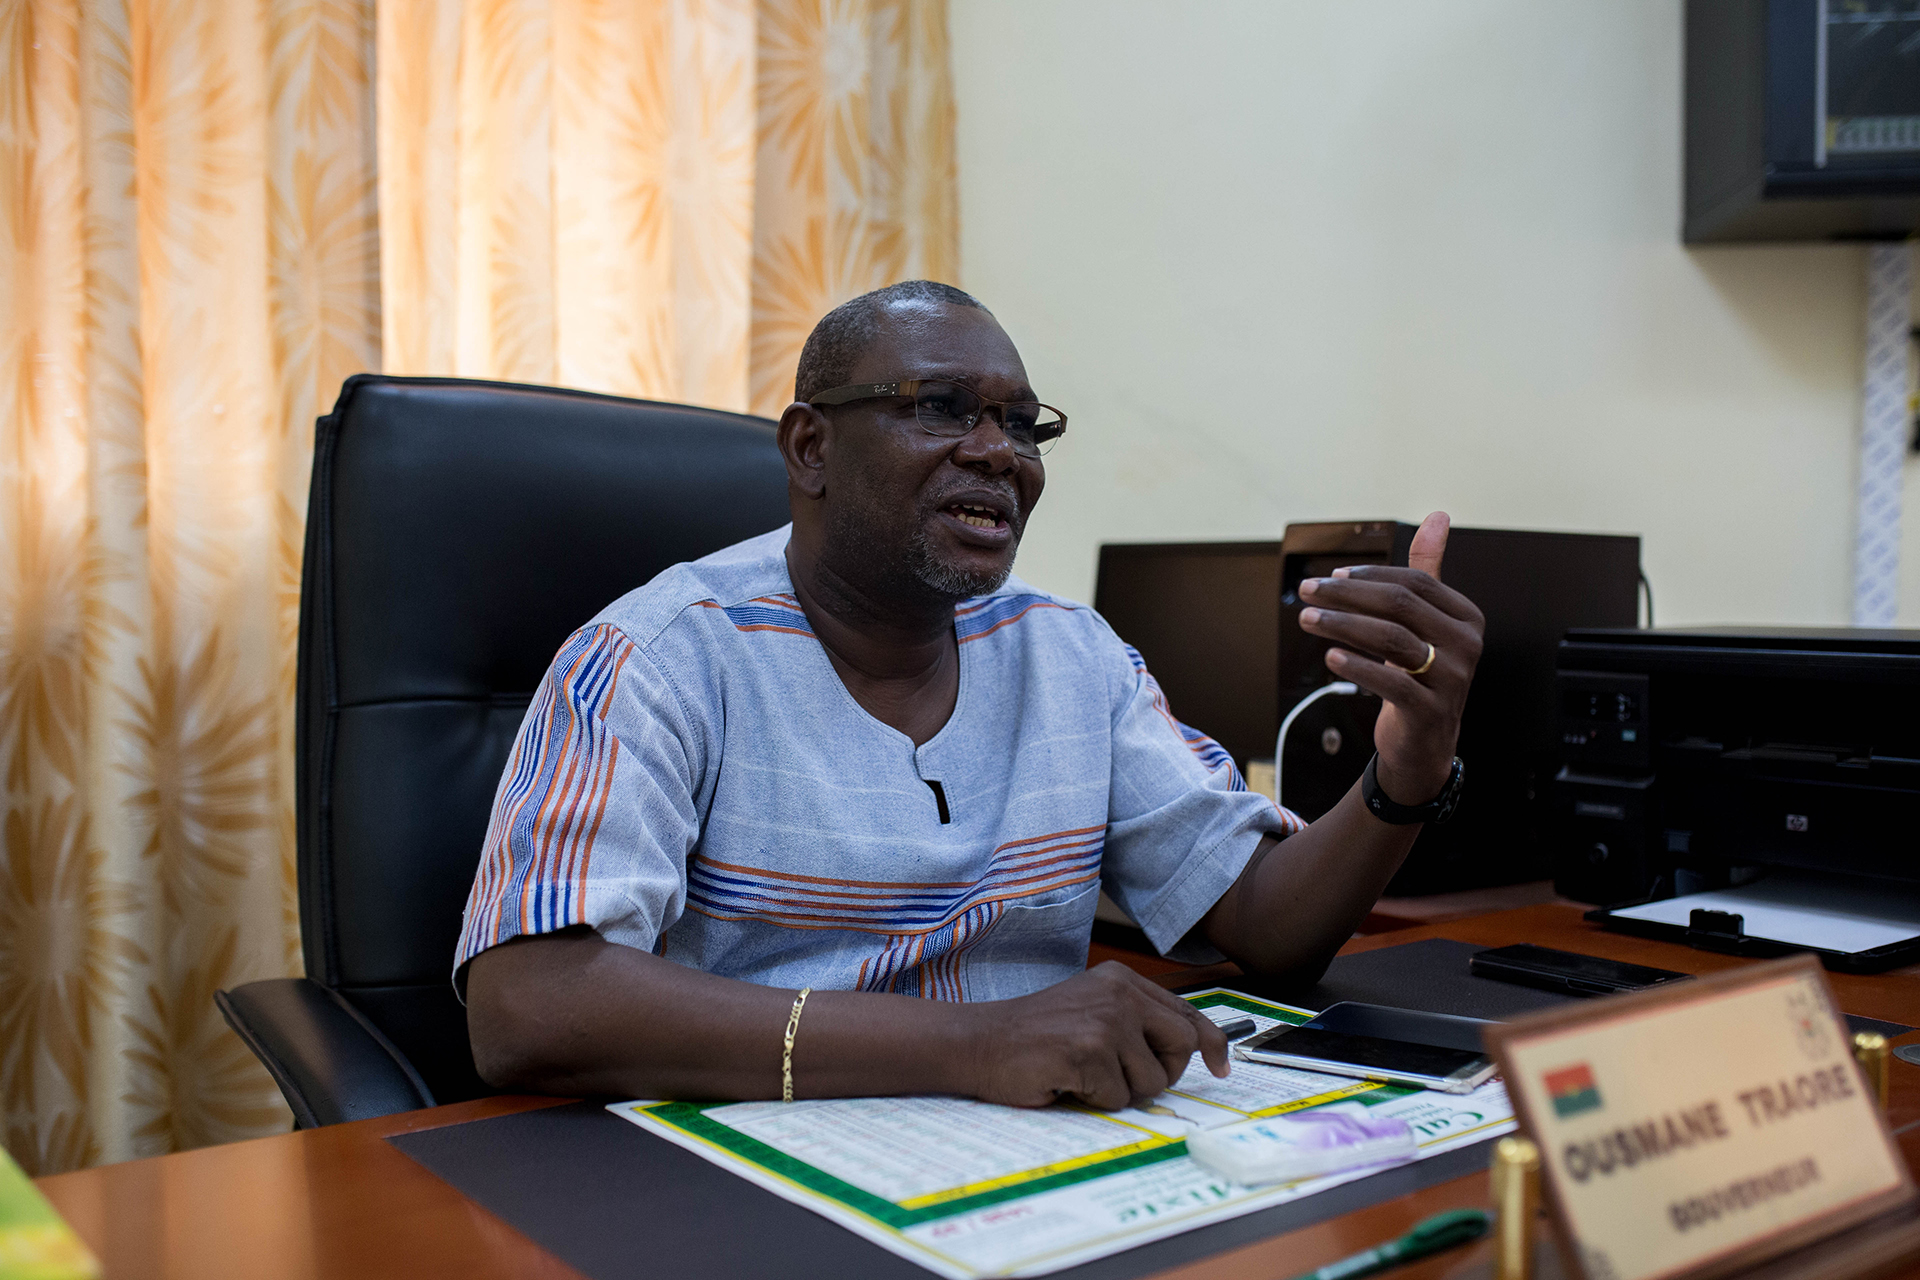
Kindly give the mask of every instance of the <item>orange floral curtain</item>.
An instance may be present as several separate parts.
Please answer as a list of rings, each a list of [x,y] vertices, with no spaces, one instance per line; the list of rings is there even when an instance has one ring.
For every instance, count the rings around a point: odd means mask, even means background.
[[[290,1120],[276,1092],[212,1007],[215,988],[300,970],[293,874],[292,696],[300,553],[312,422],[348,374],[365,369],[520,379],[771,413],[786,402],[800,342],[818,316],[843,298],[899,278],[956,276],[951,89],[942,0],[0,0],[0,750],[0,1140],[29,1171],[46,1172],[282,1130]]]
[[[957,264],[952,101],[944,0],[415,0],[380,6],[378,104],[384,361],[388,371],[517,379],[773,414],[787,403],[800,344],[824,310],[871,287],[919,276],[953,280]]]

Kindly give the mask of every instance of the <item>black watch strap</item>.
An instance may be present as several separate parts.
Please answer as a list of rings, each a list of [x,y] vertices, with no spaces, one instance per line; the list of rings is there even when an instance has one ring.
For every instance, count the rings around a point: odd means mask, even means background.
[[[1424,805],[1410,806],[1395,803],[1380,786],[1377,777],[1378,753],[1369,761],[1361,778],[1361,791],[1364,804],[1374,816],[1390,824],[1443,823],[1451,816],[1458,803],[1464,770],[1463,761],[1455,757],[1448,777],[1438,795]]]

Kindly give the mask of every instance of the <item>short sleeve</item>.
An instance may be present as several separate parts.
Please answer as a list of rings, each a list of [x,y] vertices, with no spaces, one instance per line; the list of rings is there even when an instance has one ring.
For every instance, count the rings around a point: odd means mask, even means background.
[[[664,670],[615,626],[601,624],[579,630],[562,646],[530,703],[499,783],[455,958],[455,973],[478,953],[511,939],[586,924],[611,941],[651,951],[685,906],[685,863],[699,835],[699,791],[707,751],[702,723],[690,716]]]
[[[1289,835],[1307,825],[1296,815],[1248,789],[1228,753],[1205,734],[1178,721],[1138,652],[1114,638],[1116,670],[1113,718],[1109,824],[1103,864],[1103,888],[1141,927],[1161,954],[1192,963],[1211,963],[1223,958],[1211,948],[1188,937],[1195,925],[1233,884],[1266,834]]]

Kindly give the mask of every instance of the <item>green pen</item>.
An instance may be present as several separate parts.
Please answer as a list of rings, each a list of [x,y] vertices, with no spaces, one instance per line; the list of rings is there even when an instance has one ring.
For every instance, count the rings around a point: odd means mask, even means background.
[[[1491,1219],[1487,1213],[1474,1209],[1461,1209],[1437,1214],[1417,1224],[1405,1235],[1363,1252],[1325,1266],[1297,1278],[1301,1280],[1348,1280],[1451,1248],[1479,1238],[1488,1231]]]

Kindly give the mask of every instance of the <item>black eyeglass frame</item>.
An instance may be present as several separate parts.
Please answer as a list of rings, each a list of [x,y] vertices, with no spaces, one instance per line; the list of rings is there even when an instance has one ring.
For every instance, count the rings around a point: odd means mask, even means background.
[[[974,389],[952,378],[898,379],[891,382],[847,385],[818,393],[806,402],[815,406],[838,406],[864,399],[904,397],[916,401],[915,420],[922,430],[937,438],[954,439],[963,438],[974,429],[981,414],[977,410],[966,422],[966,429],[954,436],[930,429],[917,410],[917,391],[922,386],[935,383],[951,385],[967,391],[981,402],[981,412],[989,407],[998,409],[1001,428],[1021,456],[1038,458],[1043,455],[1065,434],[1068,418],[1059,408],[1034,400],[1006,402],[989,399]],[[1057,417],[1057,430],[1045,440],[1033,442],[1034,452],[1030,454],[1021,449],[1013,433],[1006,430],[1005,410],[1010,406],[1030,404]]]

